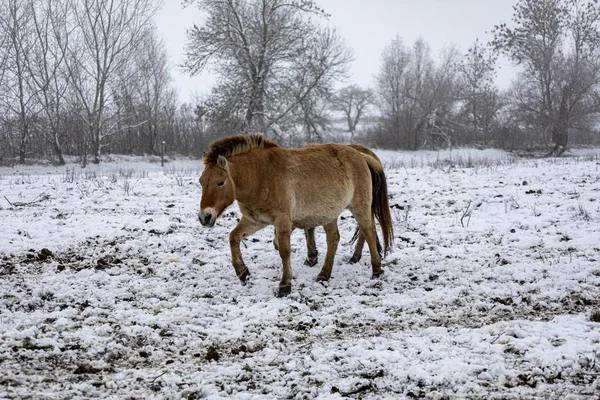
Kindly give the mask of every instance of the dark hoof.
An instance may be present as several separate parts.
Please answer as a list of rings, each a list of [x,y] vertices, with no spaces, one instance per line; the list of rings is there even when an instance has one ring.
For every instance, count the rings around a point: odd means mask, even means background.
[[[247,283],[247,280],[250,275],[250,274],[247,268],[239,277],[240,280],[243,286],[244,285]]]
[[[374,272],[372,275],[372,279],[376,279],[381,277],[384,273],[384,272],[385,271],[381,270],[377,272]]]
[[[317,277],[317,282],[325,282],[329,281],[330,278],[331,277],[324,274],[319,274]]]
[[[353,256],[349,259],[349,263],[352,264],[354,264],[359,262],[361,257]]]
[[[313,257],[315,258],[306,258],[304,262],[304,265],[311,267],[315,266],[318,262],[318,257]]]
[[[291,286],[280,286],[277,294],[277,298],[278,296],[279,298],[288,296],[291,292]]]

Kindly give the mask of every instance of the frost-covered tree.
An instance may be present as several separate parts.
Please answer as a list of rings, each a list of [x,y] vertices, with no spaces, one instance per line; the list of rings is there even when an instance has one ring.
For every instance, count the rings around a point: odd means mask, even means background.
[[[463,101],[462,112],[470,126],[471,140],[478,143],[480,134],[484,145],[487,145],[491,128],[499,106],[498,91],[495,83],[496,73],[496,62],[497,56],[492,49],[476,40],[469,49],[458,66],[459,78],[459,83],[462,93],[461,97]]]
[[[29,9],[32,19],[32,34],[35,44],[27,61],[27,69],[35,99],[41,110],[37,123],[39,132],[44,141],[44,145],[49,145],[59,165],[65,165],[63,141],[64,137],[63,126],[69,82],[66,66],[66,47],[59,44],[68,44],[69,34],[67,21],[70,13],[66,0],[44,0],[31,3]]]
[[[144,34],[159,6],[159,0],[70,0],[73,11],[73,34],[68,46],[68,62],[71,82],[83,111],[82,117],[87,127],[87,139],[96,164],[100,161],[102,150],[108,138],[119,133],[119,121],[115,119],[116,113],[110,88],[117,78],[117,71],[122,70],[124,65],[131,61],[129,57],[144,38]]]
[[[174,113],[176,94],[173,87],[169,60],[165,43],[159,38],[156,27],[153,25],[148,27],[137,47],[131,51],[131,62],[124,65],[118,72],[118,78],[115,85],[111,88],[115,93],[115,101],[119,115],[118,122],[125,133],[121,141],[130,142],[123,144],[131,149],[140,148],[147,154],[157,154],[160,149],[160,140],[165,138],[166,129],[164,125],[167,113]]]
[[[435,132],[428,128],[442,119],[449,113],[455,100],[456,72],[456,65],[459,55],[456,49],[452,47],[442,50],[437,64],[433,59],[429,45],[422,39],[417,39],[411,47],[404,46],[401,37],[397,37],[383,50],[381,65],[377,78],[377,93],[383,120],[379,129],[381,144],[398,148],[417,149],[430,139],[425,136],[434,134],[444,136],[444,142],[449,140],[443,132]]]
[[[280,127],[292,124],[302,112],[302,107],[314,93],[344,75],[352,58],[351,53],[337,33],[319,22],[327,15],[311,0],[294,1],[282,0],[185,0],[184,4],[197,6],[207,17],[201,25],[195,25],[188,30],[185,67],[191,74],[198,74],[210,65],[219,78],[212,103],[219,107],[212,114],[226,115],[229,120],[240,120],[242,130],[273,131],[277,133]]]
[[[35,101],[35,91],[32,86],[31,80],[32,76],[27,67],[35,45],[35,36],[33,32],[31,6],[32,8],[32,0],[7,0],[0,3],[0,30],[2,49],[0,60],[4,65],[1,72],[0,103],[3,116],[6,120],[5,125],[14,125],[18,134],[17,144],[20,163],[24,163],[27,157],[28,149],[32,136],[32,116],[38,112],[37,105]]]
[[[518,109],[526,118],[526,122],[536,127],[544,133],[544,137],[548,136],[553,145],[551,154],[561,154],[568,144],[569,128],[585,128],[600,113],[600,4],[595,0],[520,0],[514,7],[512,23],[498,25],[493,29],[494,38],[492,43],[497,50],[521,66],[518,87],[514,101]]]
[[[372,105],[374,101],[374,95],[371,89],[365,89],[355,84],[340,89],[335,95],[333,99],[333,107],[344,114],[351,137],[351,142],[354,143],[354,137],[356,132],[356,128],[362,119],[368,107]]]

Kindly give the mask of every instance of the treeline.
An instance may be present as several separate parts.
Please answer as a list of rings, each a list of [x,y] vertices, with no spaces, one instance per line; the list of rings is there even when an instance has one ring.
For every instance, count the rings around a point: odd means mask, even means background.
[[[599,145],[598,120],[600,109],[600,5],[594,1],[570,0],[520,0],[515,7],[511,23],[490,27],[493,38],[489,44],[475,40],[465,54],[451,46],[434,55],[423,38],[407,44],[399,37],[392,39],[374,66],[375,84],[371,89],[352,84],[338,89],[347,76],[354,55],[341,36],[326,23],[327,15],[314,0],[250,0],[244,1],[184,0],[182,4],[200,8],[206,17],[201,25],[189,26],[184,68],[193,75],[209,67],[219,76],[210,94],[189,104],[180,102],[173,86],[166,48],[153,22],[160,0],[4,0],[0,6],[0,163],[25,162],[31,158],[47,158],[62,165],[67,155],[80,157],[81,162],[100,162],[103,153],[158,154],[163,142],[169,152],[199,157],[213,138],[239,132],[262,132],[288,146],[327,140],[359,141],[375,146],[410,150],[456,146],[475,146],[514,149],[539,148],[558,155],[569,145]],[[497,60],[502,54],[517,65],[518,74],[509,90],[499,90],[496,83]]]
[[[509,149],[537,148],[548,149],[550,154],[561,154],[568,144],[586,145],[600,145],[598,130],[600,106],[600,7],[596,1],[560,0],[520,0],[515,7],[511,25],[499,24],[492,29],[493,39],[489,44],[483,44],[476,40],[465,55],[460,55],[455,48],[444,49],[435,63],[427,43],[419,39],[411,46],[406,46],[399,37],[386,47],[377,79],[378,110],[381,117],[381,122],[369,130],[372,140],[378,145],[409,149],[416,149],[426,146],[469,146],[476,145]],[[510,89],[500,92],[496,85],[496,59],[503,54],[518,66],[518,73]]]
[[[25,162],[29,158],[47,158],[64,165],[66,155],[80,156],[82,163],[99,162],[103,153],[156,154],[163,140],[169,148],[184,154],[196,154],[207,145],[199,133],[203,128],[195,106],[180,104],[171,81],[171,70],[165,46],[152,20],[161,4],[156,0],[4,0],[0,6],[0,162]]]

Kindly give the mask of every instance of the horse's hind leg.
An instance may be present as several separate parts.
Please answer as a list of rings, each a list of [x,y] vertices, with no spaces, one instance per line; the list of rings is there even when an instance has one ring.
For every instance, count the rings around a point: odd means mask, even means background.
[[[229,237],[232,259],[232,263],[236,272],[236,274],[244,285],[249,275],[249,272],[243,260],[240,248],[240,244],[242,239],[250,235],[263,228],[265,225],[252,222],[244,217],[243,216],[237,225],[231,232]]]
[[[352,256],[349,261],[351,263],[356,263],[361,260],[362,255],[362,251],[364,247],[365,242],[365,238],[361,231],[360,233],[360,231],[358,227],[357,230],[359,230],[356,244],[354,252]],[[382,251],[381,242],[380,244],[379,237],[376,235],[378,253],[381,255]]]
[[[318,260],[318,251],[316,246],[315,237],[315,228],[311,228],[309,229],[305,229],[304,232],[306,240],[307,248],[307,257],[304,264],[312,267],[317,264]]]
[[[291,284],[292,276],[291,259],[290,238],[292,229],[291,226],[291,221],[287,218],[282,217],[276,221],[275,225],[277,234],[278,249],[282,260],[282,278],[279,285],[278,297],[282,297],[291,293]]]
[[[324,264],[320,272],[317,277],[317,281],[327,281],[330,279],[335,256],[340,238],[337,222],[337,218],[329,224],[323,226],[326,232],[327,246],[327,250],[325,259]]]
[[[316,245],[314,233],[315,233],[315,228],[311,228],[309,229],[305,229],[304,232],[305,237],[307,246],[307,257],[304,262],[304,264],[311,267],[317,264],[318,260],[318,251]],[[279,250],[277,235],[277,231],[275,228],[273,243],[275,250]]]
[[[367,243],[368,244],[371,257],[372,271],[373,277],[377,277],[384,273],[381,267],[381,257],[379,253],[377,244],[378,240],[373,217],[370,211],[361,213],[352,210],[353,214],[359,225],[359,228],[364,236]]]
[[[349,261],[351,263],[356,263],[361,260],[362,255],[362,251],[365,243],[365,239],[364,235],[360,231],[358,227],[356,229],[359,231],[354,252],[352,256]]]

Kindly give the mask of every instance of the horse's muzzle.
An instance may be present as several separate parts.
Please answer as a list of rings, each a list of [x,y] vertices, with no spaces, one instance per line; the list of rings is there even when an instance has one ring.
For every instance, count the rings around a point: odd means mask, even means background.
[[[215,223],[217,215],[214,209],[205,209],[207,210],[200,211],[198,217],[201,224],[206,227],[213,227]]]

